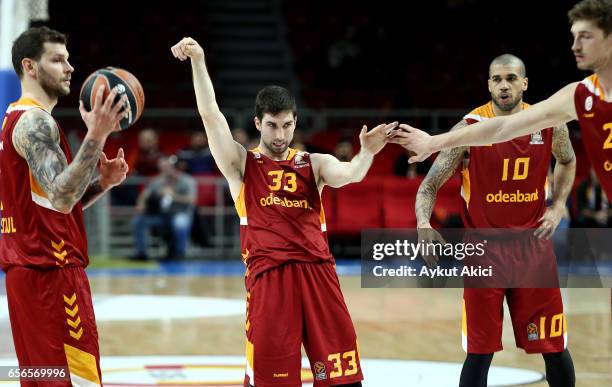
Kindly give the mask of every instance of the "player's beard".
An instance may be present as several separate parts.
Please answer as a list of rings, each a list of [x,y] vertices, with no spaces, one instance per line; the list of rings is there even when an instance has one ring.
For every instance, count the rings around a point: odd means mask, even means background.
[[[63,86],[62,81],[58,81],[53,78],[47,71],[45,71],[43,66],[39,65],[39,69],[38,74],[39,82],[41,86],[48,96],[52,98],[57,98],[61,97],[66,96],[70,93],[69,87]]]
[[[522,99],[522,93],[519,93],[516,97],[512,98],[512,99],[511,103],[507,104],[505,104],[502,102],[500,97],[498,96],[493,95],[492,98],[494,104],[502,111],[507,112],[511,111],[519,104]]]
[[[278,148],[274,146],[273,146],[272,142],[270,142],[262,141],[262,142],[269,152],[273,155],[278,156],[282,156],[288,148],[288,142],[285,142],[284,146],[282,148]]]
[[[595,72],[599,69],[605,68],[610,62],[610,58],[600,58],[590,63],[577,63],[578,70],[579,69],[585,71],[590,71]]]

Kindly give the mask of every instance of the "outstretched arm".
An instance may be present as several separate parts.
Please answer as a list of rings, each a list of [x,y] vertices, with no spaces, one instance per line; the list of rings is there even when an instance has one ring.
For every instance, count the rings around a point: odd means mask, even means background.
[[[99,88],[92,111],[86,112],[81,104],[81,114],[88,128],[88,132],[73,161],[69,165],[60,145],[59,128],[50,114],[40,109],[31,109],[24,113],[20,118],[12,134],[12,141],[17,151],[27,162],[33,177],[46,195],[53,208],[58,211],[67,214],[71,212],[75,204],[80,200],[91,181],[106,138],[113,131],[119,130],[119,121],[127,114],[121,110],[125,102],[124,96],[117,103],[113,103],[116,93],[114,89],[102,103],[103,88]]]
[[[361,145],[360,152],[349,162],[341,162],[334,156],[327,154],[312,154],[311,158],[313,169],[319,190],[325,185],[327,185],[337,188],[347,184],[363,180],[373,161],[374,155],[378,153],[385,145],[387,132],[392,130],[397,127],[398,123],[387,124],[380,124],[369,132],[364,124],[359,136]]]
[[[171,48],[173,55],[181,61],[191,58],[194,88],[198,110],[202,118],[211,152],[220,170],[229,182],[232,195],[235,199],[239,192],[246,161],[246,148],[234,141],[229,126],[216,101],[213,85],[206,66],[203,49],[193,38],[184,38]]]
[[[577,83],[573,83],[566,86],[549,98],[518,113],[507,116],[501,116],[479,122],[461,130],[453,131],[435,136],[431,136],[424,132],[406,125],[399,125],[403,129],[394,132],[390,141],[397,143],[417,153],[409,160],[412,162],[424,160],[431,153],[460,146],[479,146],[508,141],[514,138],[533,133],[548,127],[555,127],[577,118],[573,98]]]
[[[430,220],[439,188],[453,175],[456,169],[468,151],[468,147],[460,147],[442,151],[436,159],[419,187],[416,197],[415,208],[418,228],[431,228]],[[469,124],[463,119],[450,130],[457,130]]]

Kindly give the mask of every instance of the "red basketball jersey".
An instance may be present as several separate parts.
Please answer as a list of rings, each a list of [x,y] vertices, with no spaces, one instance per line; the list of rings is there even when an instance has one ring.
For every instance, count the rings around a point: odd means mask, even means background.
[[[2,216],[2,234],[0,238],[0,267],[5,271],[14,266],[25,266],[43,268],[63,267],[67,265],[85,266],[88,264],[87,243],[81,204],[77,204],[69,215],[54,210],[48,198],[33,176],[25,159],[16,152],[12,142],[12,133],[20,117],[27,110],[39,108],[45,110],[35,101],[23,98],[9,106],[4,116],[0,137],[0,208]],[[66,137],[60,127],[60,146],[69,163],[73,161]]]
[[[546,196],[547,174],[551,162],[552,138],[552,127],[533,134],[519,137],[510,141],[486,146],[470,147],[469,165],[462,170],[462,188],[461,193],[465,203],[463,214],[464,226],[470,228],[536,228],[546,208]],[[495,117],[491,101],[467,114],[464,119],[470,124]],[[523,109],[528,108],[529,104],[523,103]]]
[[[289,149],[287,160],[275,161],[265,156],[256,149],[248,152],[242,187],[236,203],[236,208],[240,218],[242,256],[247,266],[246,278],[247,286],[260,273],[288,262],[316,262],[333,260],[328,245],[324,212],[312,167],[309,153]]]
[[[602,187],[608,197],[612,197],[612,102],[606,102],[604,92],[599,83],[597,75],[593,74],[578,84],[574,96],[574,101],[577,115],[580,125],[583,142],[591,164],[599,179]]]

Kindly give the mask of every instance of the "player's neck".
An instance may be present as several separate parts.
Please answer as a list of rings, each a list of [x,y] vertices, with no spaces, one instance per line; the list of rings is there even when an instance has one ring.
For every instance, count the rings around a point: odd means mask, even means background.
[[[511,111],[505,111],[501,109],[494,103],[492,103],[493,111],[496,117],[497,116],[502,116],[511,115],[519,112],[523,110],[523,103],[522,98]]]
[[[35,85],[27,84],[22,81],[22,98],[28,98],[33,100],[40,104],[46,111],[51,112],[53,108],[54,108],[58,101],[57,97],[51,98],[42,88],[37,82]]]
[[[283,161],[287,159],[289,152],[289,148],[288,148],[281,154],[271,152],[263,143],[261,141],[258,147],[259,152],[269,158],[275,161]]]

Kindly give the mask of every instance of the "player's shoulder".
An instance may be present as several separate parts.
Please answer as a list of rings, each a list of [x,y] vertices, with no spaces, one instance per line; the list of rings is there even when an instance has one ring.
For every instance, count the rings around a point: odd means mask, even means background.
[[[323,162],[335,159],[333,155],[325,153],[307,153],[308,157],[312,162],[314,164]]]
[[[600,81],[597,74],[592,74],[581,81],[571,84],[565,87],[570,87],[575,84],[575,91],[582,90],[586,91],[593,95],[598,96],[602,95],[602,89],[600,85]]]
[[[495,116],[493,109],[492,103],[490,100],[489,102],[474,109],[467,114],[463,118],[469,122],[472,121],[482,121],[491,118]]]
[[[22,115],[20,116],[15,128],[16,131],[23,131],[27,132],[32,131],[36,131],[45,134],[53,135],[59,133],[56,121],[49,112],[41,108],[35,107],[24,111]]]
[[[24,150],[33,144],[40,142],[55,144],[59,143],[60,139],[59,129],[56,122],[49,112],[39,107],[27,108],[16,122],[12,134],[12,140],[19,154],[23,154]]]
[[[288,160],[294,160],[294,162],[298,164],[303,162],[304,161],[309,161],[311,157],[310,153],[306,151],[298,149],[290,148],[289,151]]]
[[[18,111],[26,111],[34,109],[39,109],[44,111],[48,113],[42,104],[33,99],[25,97],[20,97],[17,101],[10,103],[8,107],[7,112]]]

